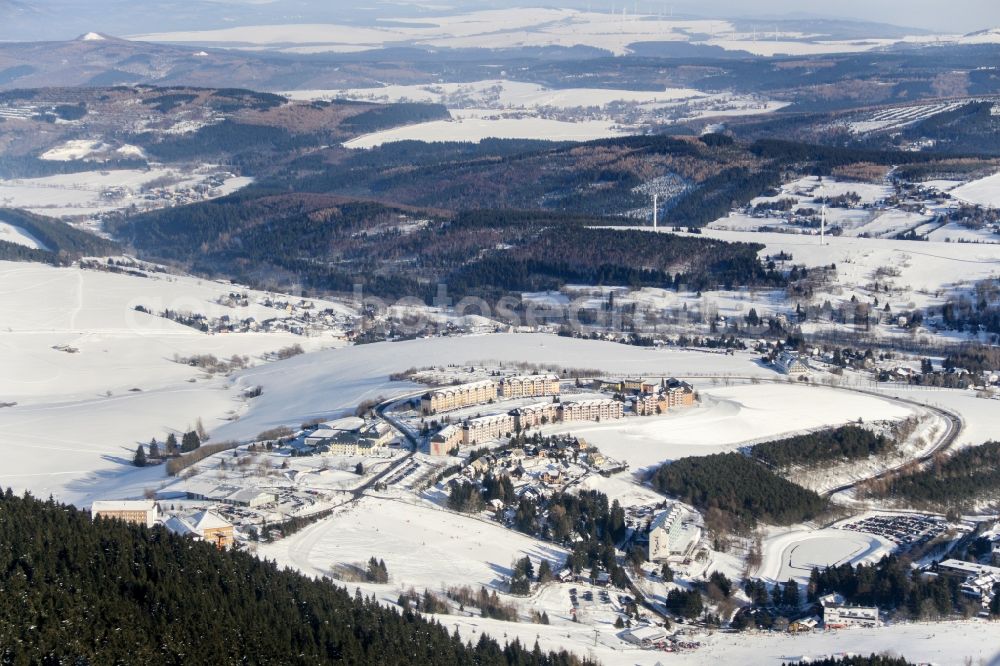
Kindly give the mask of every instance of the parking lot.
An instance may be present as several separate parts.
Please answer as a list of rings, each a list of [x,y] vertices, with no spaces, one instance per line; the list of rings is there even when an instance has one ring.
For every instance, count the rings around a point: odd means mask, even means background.
[[[944,533],[946,529],[946,523],[942,520],[934,517],[914,515],[881,515],[868,517],[842,525],[841,529],[877,535],[887,539],[901,548],[913,548],[922,546]]]

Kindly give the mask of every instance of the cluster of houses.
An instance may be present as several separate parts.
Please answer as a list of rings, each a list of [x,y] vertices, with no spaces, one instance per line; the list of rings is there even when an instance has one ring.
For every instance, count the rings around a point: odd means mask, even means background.
[[[606,473],[610,471],[624,469],[621,465],[611,460],[592,447],[582,438],[564,437],[545,440],[541,443],[522,447],[509,447],[492,451],[476,458],[462,469],[462,474],[471,479],[483,478],[487,475],[510,478],[519,497],[526,497],[537,500],[592,472]]]
[[[235,538],[234,526],[216,513],[209,510],[202,510],[188,514],[177,513],[161,515],[159,505],[154,500],[125,500],[121,501],[95,501],[91,507],[92,519],[111,519],[144,526],[151,528],[159,524],[171,532],[186,537],[211,543],[221,549],[233,546]]]
[[[430,415],[462,408],[494,402],[499,399],[513,399],[517,398],[555,396],[560,394],[560,379],[554,375],[522,375],[505,377],[498,380],[485,380],[437,389],[426,393],[421,399],[421,410],[424,415]]]
[[[540,403],[514,409],[507,413],[467,419],[460,424],[447,425],[432,437],[430,443],[430,455],[448,455],[457,448],[476,445],[509,436],[535,426],[551,423],[575,421],[604,421],[624,418],[624,404],[618,400],[608,399]]]
[[[350,339],[352,331],[343,329],[352,323],[330,308],[318,312],[304,311],[259,320],[253,317],[241,317],[225,314],[214,318],[198,313],[192,314],[163,311],[160,316],[208,333],[285,332],[302,336],[319,333],[327,333],[344,340]]]

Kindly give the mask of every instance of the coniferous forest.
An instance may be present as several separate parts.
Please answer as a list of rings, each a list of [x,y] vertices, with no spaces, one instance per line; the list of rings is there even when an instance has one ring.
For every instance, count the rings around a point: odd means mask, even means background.
[[[752,523],[758,520],[774,524],[792,524],[815,517],[825,506],[825,501],[817,494],[782,478],[759,462],[737,453],[727,453],[701,457],[685,458],[660,467],[653,475],[652,482],[656,489],[702,509],[716,508],[733,515],[744,523]]]
[[[752,456],[774,467],[783,468],[797,464],[813,464],[833,460],[866,458],[883,452],[891,446],[893,440],[859,426],[845,426],[838,428],[759,444],[752,447]]]
[[[1000,442],[989,442],[979,446],[962,449],[948,456],[939,456],[925,469],[917,468],[869,482],[865,487],[866,494],[871,497],[896,499],[918,506],[945,508],[983,498],[992,498],[996,496],[1000,487]]]
[[[0,496],[0,664],[31,664],[454,664],[567,666],[585,663],[567,653],[549,654],[513,643],[505,647],[483,635],[474,646],[411,611],[400,612],[325,581],[311,579],[244,552],[219,551],[211,545],[171,535],[161,528],[148,529],[102,519],[92,522],[88,514],[55,502],[15,496],[9,491]]]

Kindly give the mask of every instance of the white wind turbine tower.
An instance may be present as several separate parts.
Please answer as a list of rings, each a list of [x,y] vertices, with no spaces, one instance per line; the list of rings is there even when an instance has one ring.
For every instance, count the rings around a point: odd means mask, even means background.
[[[658,194],[654,194],[653,201],[653,227],[655,231],[658,227]]]

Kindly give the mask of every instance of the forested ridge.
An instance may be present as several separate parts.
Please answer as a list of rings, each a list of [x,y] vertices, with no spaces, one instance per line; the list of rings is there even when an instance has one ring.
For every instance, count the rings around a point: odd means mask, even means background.
[[[557,288],[567,283],[701,289],[719,286],[750,285],[781,286],[786,282],[783,274],[765,268],[759,258],[760,244],[723,242],[713,239],[590,227],[607,225],[614,220],[564,212],[503,210],[467,211],[460,214],[316,194],[281,194],[265,190],[249,190],[227,197],[190,206],[125,217],[108,225],[115,233],[154,258],[185,263],[185,268],[204,273],[226,275],[254,284],[287,278],[314,290],[349,291],[356,282],[364,282],[366,292],[386,297],[415,296],[427,299],[442,281],[455,296],[498,297],[505,294]]]
[[[401,613],[328,582],[311,579],[243,552],[220,551],[209,544],[178,537],[158,528],[152,530],[109,520],[92,521],[86,513],[49,501],[18,497],[8,491],[0,497],[0,664],[33,664],[454,664],[566,666],[584,663],[567,653],[549,654],[513,643],[505,648],[483,635],[475,645],[463,642],[440,625],[410,611]]]
[[[837,428],[755,445],[751,449],[751,456],[773,467],[782,468],[800,464],[813,464],[827,461],[845,459],[853,460],[880,454],[888,449],[892,444],[892,440],[884,435],[875,433],[868,429],[854,425]]]
[[[58,219],[46,217],[17,209],[0,208],[0,221],[22,228],[43,244],[46,248],[37,250],[5,241],[0,241],[0,259],[39,261],[47,263],[59,263],[66,260],[83,256],[102,256],[116,253],[120,250],[117,244],[85,231],[74,228]]]
[[[770,524],[786,525],[812,519],[825,508],[826,502],[817,494],[782,478],[760,463],[738,453],[726,453],[700,457],[685,458],[662,466],[652,475],[652,484],[659,491],[678,498],[701,509],[718,509],[733,515],[745,524],[752,524],[759,520]]]
[[[887,477],[868,482],[863,488],[864,493],[871,497],[896,499],[912,505],[943,508],[987,498],[993,498],[1000,494],[1000,442],[993,441],[979,446],[964,448],[949,455],[938,456],[925,468],[915,467]]]

